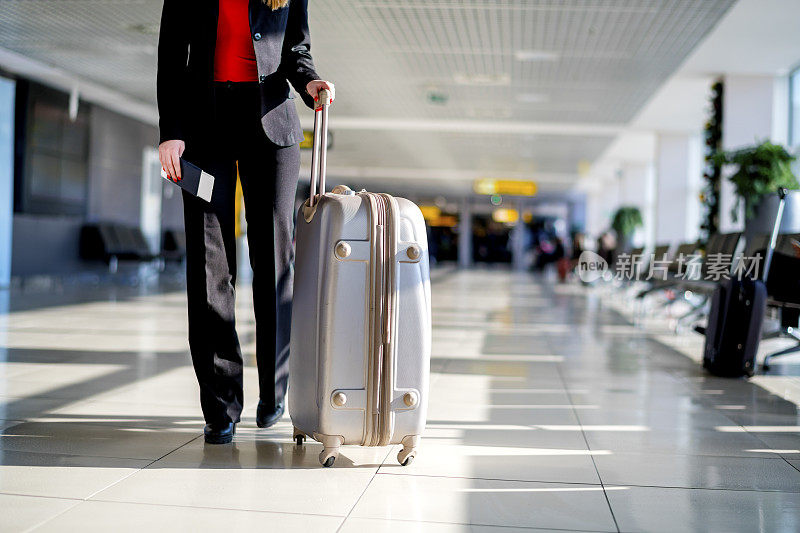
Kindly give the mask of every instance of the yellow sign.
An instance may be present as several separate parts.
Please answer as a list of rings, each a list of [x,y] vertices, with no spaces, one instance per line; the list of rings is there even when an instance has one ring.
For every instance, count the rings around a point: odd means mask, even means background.
[[[313,130],[303,130],[303,139],[300,143],[300,149],[313,149]]]
[[[495,194],[495,190],[496,184],[495,180],[483,178],[484,179],[477,179],[474,181],[473,188],[474,192],[478,194],[489,195]]]
[[[429,221],[439,218],[441,211],[440,207],[427,205],[423,205],[418,207],[422,213],[425,220],[431,222]]]
[[[431,227],[456,227],[458,223],[457,217],[453,215],[442,215],[428,222]]]
[[[309,150],[313,148],[313,141],[314,135],[313,130],[303,130],[303,140],[299,143],[300,149],[309,149]],[[333,144],[333,132],[328,131],[327,142],[327,149],[331,149]]]
[[[509,180],[485,178],[475,180],[473,187],[474,192],[478,194],[489,195],[500,194],[498,195],[525,196],[531,197],[536,195],[537,190],[537,186],[534,181],[526,180]]]
[[[515,223],[519,218],[519,213],[517,210],[504,208],[500,208],[493,211],[492,215],[492,219],[496,222],[501,223]]]

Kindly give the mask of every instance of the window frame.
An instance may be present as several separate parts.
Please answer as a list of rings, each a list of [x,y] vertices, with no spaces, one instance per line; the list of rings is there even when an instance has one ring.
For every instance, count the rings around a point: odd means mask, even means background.
[[[800,93],[796,103],[794,97],[795,90],[800,91],[800,63],[789,70],[788,79],[788,131],[787,133],[788,145],[791,149],[800,146],[800,113],[795,113],[795,104],[800,109]],[[796,119],[798,123],[796,127],[795,124]]]
[[[89,198],[89,185],[91,118],[89,104],[81,100],[78,110],[78,120],[82,124],[83,136],[80,149],[80,154],[76,157],[64,150],[65,125],[68,120],[69,98],[68,94],[53,88],[33,82],[20,80],[19,84],[24,84],[24,90],[18,92],[17,111],[17,152],[15,174],[15,200],[14,211],[21,214],[64,216],[85,216],[88,210]],[[58,129],[58,148],[34,147],[35,105],[40,102],[59,110]],[[34,158],[37,151],[46,153],[54,157],[58,163],[58,172],[59,194],[51,196],[33,193],[33,180]],[[70,162],[79,164],[83,169],[82,188],[79,200],[67,198],[61,190],[63,179],[62,165]]]

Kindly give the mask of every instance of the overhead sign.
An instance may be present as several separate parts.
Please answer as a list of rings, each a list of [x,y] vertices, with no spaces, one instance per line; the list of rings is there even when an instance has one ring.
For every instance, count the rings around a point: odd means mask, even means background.
[[[492,213],[492,218],[495,222],[502,223],[515,223],[519,218],[519,213],[517,210],[505,208],[497,208]]]
[[[301,149],[309,149],[309,150],[313,148],[313,130],[303,130],[303,139],[299,145]],[[328,131],[327,142],[327,149],[331,149],[333,142],[333,136],[331,131]]]
[[[434,205],[420,205],[419,208],[422,213],[425,220],[430,227],[455,227],[459,221],[454,215],[443,214],[440,208]]]
[[[531,197],[536,195],[537,190],[537,186],[535,182],[530,180],[516,180],[485,178],[475,180],[473,187],[474,192],[478,194],[493,195],[497,194],[501,195],[520,196],[526,196]]]
[[[425,220],[430,221],[439,218],[441,215],[441,210],[439,207],[432,205],[420,205],[419,208],[422,213]]]
[[[453,215],[441,215],[435,219],[431,220],[428,224],[433,227],[456,227],[458,223],[457,217]]]

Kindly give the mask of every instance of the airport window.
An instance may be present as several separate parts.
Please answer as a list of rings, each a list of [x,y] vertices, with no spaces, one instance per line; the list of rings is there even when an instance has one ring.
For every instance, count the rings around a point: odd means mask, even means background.
[[[31,83],[19,97],[26,99],[20,106],[25,114],[18,119],[24,122],[23,136],[24,155],[21,172],[17,174],[21,181],[20,194],[16,207],[18,212],[41,214],[66,215],[80,215],[85,213],[87,200],[89,120],[87,105],[82,103],[74,120],[69,115],[69,96],[64,93]]]
[[[800,144],[800,67],[792,72],[790,76],[790,123],[789,140],[791,146],[796,146]]]

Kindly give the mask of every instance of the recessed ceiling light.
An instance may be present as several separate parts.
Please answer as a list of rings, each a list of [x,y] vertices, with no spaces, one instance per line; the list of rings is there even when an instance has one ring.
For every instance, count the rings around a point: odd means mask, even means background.
[[[560,56],[555,52],[543,50],[517,50],[514,55],[518,61],[554,61],[558,60]]]
[[[516,95],[516,100],[521,103],[542,103],[549,102],[550,99],[548,94],[534,93],[524,93]]]
[[[476,74],[456,73],[453,78],[457,84],[464,85],[489,86],[505,86],[510,85],[511,79],[510,75],[506,73],[500,74]]]

